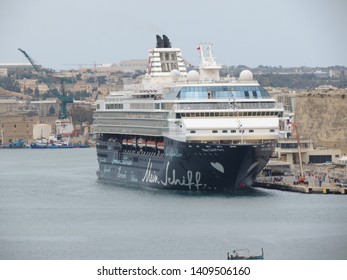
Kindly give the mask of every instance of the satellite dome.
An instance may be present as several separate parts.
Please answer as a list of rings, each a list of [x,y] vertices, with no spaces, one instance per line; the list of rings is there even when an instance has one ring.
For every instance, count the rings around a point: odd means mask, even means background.
[[[239,76],[239,80],[248,81],[253,80],[253,73],[249,70],[245,70],[241,71],[241,72]]]
[[[181,74],[179,70],[175,69],[171,71],[170,74],[171,78],[175,81],[176,81],[180,78]]]
[[[190,81],[198,81],[200,79],[200,75],[196,70],[192,70],[188,72],[187,75],[187,80]]]

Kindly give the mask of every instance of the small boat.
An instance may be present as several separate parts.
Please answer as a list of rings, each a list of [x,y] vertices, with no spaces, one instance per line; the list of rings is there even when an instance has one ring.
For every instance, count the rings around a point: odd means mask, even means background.
[[[164,150],[164,142],[162,141],[158,142],[157,143],[157,148],[161,150]]]
[[[144,148],[146,145],[146,140],[142,138],[140,138],[137,140],[137,144],[139,148]]]
[[[31,143],[30,148],[35,149],[56,149],[75,148],[86,148],[91,147],[87,144],[82,144],[81,142],[77,143],[70,143],[61,139],[58,140],[58,139],[52,137],[48,140],[44,138],[38,139],[35,141],[37,142]]]
[[[1,145],[0,148],[16,149],[25,148],[28,146],[25,144],[24,140],[20,139],[19,140],[12,142],[8,143],[10,144]]]
[[[79,148],[87,148],[91,147],[87,144],[76,143],[74,144],[59,144],[55,143],[51,144],[50,143],[48,144],[32,143],[30,146],[31,149],[62,149]]]
[[[147,146],[148,148],[152,148],[155,149],[156,147],[156,141],[150,140],[147,141]]]
[[[247,249],[242,249],[234,250],[231,255],[228,251],[227,256],[227,260],[257,260],[264,259],[264,252],[262,247],[261,251],[261,255],[250,255],[249,250]],[[243,253],[246,252],[246,254]]]

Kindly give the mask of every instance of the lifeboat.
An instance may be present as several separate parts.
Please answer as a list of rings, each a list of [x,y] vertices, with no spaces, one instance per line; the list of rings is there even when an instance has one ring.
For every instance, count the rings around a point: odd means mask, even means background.
[[[156,147],[156,142],[153,140],[148,140],[147,142],[147,146],[148,148],[152,148],[155,149]]]
[[[136,142],[137,144],[136,139],[137,138],[132,138],[132,146],[135,147],[136,147]]]
[[[137,144],[139,148],[142,148],[146,146],[146,142],[143,138],[139,138],[137,141]]]
[[[130,146],[132,146],[135,142],[135,147],[136,145],[136,139],[134,138],[128,138],[127,141],[127,145]]]
[[[164,148],[164,142],[163,141],[159,141],[158,143],[157,141],[157,147],[158,149],[163,150]]]

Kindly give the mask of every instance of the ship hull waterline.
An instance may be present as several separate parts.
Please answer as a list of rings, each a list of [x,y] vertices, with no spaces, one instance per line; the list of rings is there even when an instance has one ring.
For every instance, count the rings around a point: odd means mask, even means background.
[[[267,163],[275,148],[275,142],[269,142],[258,144],[240,144],[236,145],[218,144],[186,143],[164,138],[164,147],[161,151],[135,148],[115,142],[103,141],[97,141],[97,154],[99,166],[97,173],[100,180],[122,185],[156,188],[166,189],[181,190],[215,191],[232,193],[247,189],[252,185],[257,175]]]

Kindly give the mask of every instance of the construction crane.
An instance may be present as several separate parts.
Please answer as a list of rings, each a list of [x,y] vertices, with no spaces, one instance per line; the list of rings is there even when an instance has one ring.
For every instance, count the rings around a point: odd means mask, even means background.
[[[298,179],[299,180],[293,183],[295,184],[303,184],[308,185],[308,183],[306,180],[304,173],[302,160],[301,147],[300,142],[300,138],[298,129],[297,125],[293,122],[291,122],[292,127],[295,129],[296,133],[296,138],[298,149],[299,158],[300,168],[300,175]]]
[[[49,89],[49,90],[55,97],[59,99],[60,103],[60,108],[59,119],[66,119],[67,117],[67,104],[69,103],[73,103],[73,97],[71,96],[66,95],[62,84],[62,94],[57,88],[51,81],[42,67],[36,64],[33,60],[25,51],[20,48],[18,50],[23,53],[23,54],[28,60],[31,64],[39,76],[42,79]]]

